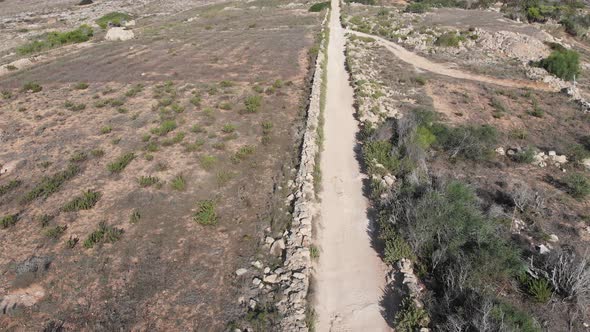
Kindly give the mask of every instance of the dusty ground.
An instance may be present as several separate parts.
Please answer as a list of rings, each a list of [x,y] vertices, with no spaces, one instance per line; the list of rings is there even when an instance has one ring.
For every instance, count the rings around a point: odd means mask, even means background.
[[[328,50],[327,77],[328,75],[324,131],[325,140],[321,158],[322,188],[320,214],[321,218],[317,227],[317,239],[321,252],[317,266],[314,301],[318,317],[317,331],[388,331],[389,329],[381,313],[384,309],[380,305],[385,285],[385,266],[371,245],[372,226],[367,215],[368,201],[363,195],[363,179],[355,152],[356,141],[355,136],[358,130],[358,122],[354,119],[353,92],[345,67],[344,46],[345,42],[344,31],[339,22],[339,3],[335,0],[332,4],[333,11],[330,18],[330,42]]]
[[[59,49],[45,53],[46,61],[0,78],[0,89],[7,97],[0,101],[1,187],[17,179],[21,184],[0,196],[1,216],[17,215],[17,224],[0,230],[0,298],[2,302],[0,325],[9,330],[35,330],[63,325],[67,330],[222,330],[232,326],[266,329],[277,319],[271,315],[275,291],[268,285],[263,291],[252,285],[251,278],[259,272],[250,263],[259,259],[266,267],[278,263],[261,244],[265,234],[277,236],[288,223],[290,207],[284,203],[290,193],[286,183],[292,176],[307,85],[309,54],[320,20],[319,14],[308,14],[305,6],[280,7],[274,2],[229,3],[202,7],[203,3],[194,3],[195,9],[186,8],[184,2],[149,2],[143,13],[159,9],[177,13],[173,15],[140,18],[134,30],[137,38],[127,42],[102,42],[100,33],[87,45],[68,52]],[[44,179],[66,169],[72,163],[81,170],[48,196],[24,202],[22,198]],[[84,248],[83,243],[101,222],[124,231],[119,241]],[[62,206],[88,189],[100,192],[100,199],[91,209],[65,213]],[[192,219],[202,200],[213,200],[218,218],[217,225],[201,225]],[[264,292],[269,307],[260,306],[264,315],[246,315],[249,299]],[[120,173],[111,174],[107,165],[130,151],[136,156]],[[256,113],[244,113],[246,97],[260,95],[262,104]],[[177,128],[164,135],[153,132],[165,120],[174,120]],[[143,188],[137,180],[142,176],[157,176],[161,184]],[[42,86],[42,92],[22,92],[24,82],[34,81]],[[54,3],[46,11],[58,13],[70,7],[72,2]],[[1,16],[18,15],[14,2],[7,0],[0,5],[12,9]],[[185,190],[175,190],[171,184],[179,174],[185,181]],[[66,228],[53,238],[47,234],[58,226]],[[236,279],[237,268],[248,268],[248,274]],[[81,82],[89,84],[83,89],[74,87]],[[42,215],[53,216],[42,225]],[[72,158],[82,151],[87,158]],[[16,56],[11,54],[4,61],[12,61]],[[139,85],[135,93],[126,93]]]

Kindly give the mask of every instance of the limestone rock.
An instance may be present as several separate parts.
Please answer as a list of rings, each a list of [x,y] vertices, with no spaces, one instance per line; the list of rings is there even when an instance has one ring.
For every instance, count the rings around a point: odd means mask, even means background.
[[[124,41],[132,39],[135,37],[133,31],[120,27],[111,27],[107,32],[105,39],[111,41]]]
[[[270,252],[273,256],[281,256],[285,247],[285,243],[283,239],[278,239],[271,245]]]
[[[241,269],[236,270],[236,272],[235,272],[237,276],[241,276],[247,273],[248,271],[248,270],[244,268],[239,268]]]

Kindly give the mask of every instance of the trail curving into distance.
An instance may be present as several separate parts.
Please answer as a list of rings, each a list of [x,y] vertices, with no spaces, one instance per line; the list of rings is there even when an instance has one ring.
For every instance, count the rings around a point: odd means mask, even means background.
[[[328,75],[324,130],[325,138],[321,159],[322,182],[321,205],[321,217],[316,236],[320,247],[320,255],[315,275],[315,308],[318,316],[317,331],[369,331],[374,332],[391,330],[382,315],[379,303],[384,292],[386,269],[385,265],[371,246],[369,231],[371,225],[367,215],[368,201],[363,195],[363,178],[358,161],[355,157],[356,135],[359,125],[354,118],[353,89],[350,85],[348,73],[345,68],[345,34],[340,22],[339,0],[331,0],[332,11],[329,24],[330,30],[330,41],[328,48],[327,77]]]
[[[395,56],[401,60],[418,68],[424,70],[437,74],[455,78],[468,80],[514,88],[528,88],[543,91],[558,91],[544,82],[540,82],[521,80],[517,80],[496,78],[467,72],[457,69],[451,68],[444,64],[433,62],[421,56],[416,54],[393,42],[378,36],[357,31],[351,30],[345,32],[360,36],[372,38],[391,52]]]

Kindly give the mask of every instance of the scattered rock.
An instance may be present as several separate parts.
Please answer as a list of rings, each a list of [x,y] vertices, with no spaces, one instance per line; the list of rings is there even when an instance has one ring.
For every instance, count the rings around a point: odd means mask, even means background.
[[[262,269],[263,265],[260,261],[254,261],[256,262],[252,262],[251,265],[256,268],[258,269]]]
[[[251,310],[255,310],[257,305],[257,304],[256,300],[252,299],[250,299],[249,303],[249,307]]]
[[[260,285],[260,284],[262,281],[258,278],[254,278],[253,280],[253,284],[256,286]]]
[[[550,249],[546,246],[542,244],[540,246],[539,244],[536,248],[540,254],[545,254],[550,252]]]
[[[278,282],[279,280],[279,276],[276,274],[270,274],[272,275],[265,276],[263,279],[264,282],[267,283],[273,284]]]
[[[552,235],[549,235],[549,237],[548,241],[554,243],[558,242],[559,240],[558,236],[554,234],[550,234]]]
[[[283,239],[282,238],[277,240],[271,245],[270,249],[270,253],[274,256],[282,256],[283,251],[285,248],[285,243]]]
[[[499,148],[495,149],[495,151],[498,155],[503,156],[507,155],[506,154],[506,153],[503,147],[497,147]]]
[[[241,276],[247,273],[248,271],[248,270],[244,268],[239,268],[241,269],[236,270],[236,272],[235,272],[237,276]]]
[[[132,39],[135,37],[133,31],[120,27],[111,27],[107,32],[105,39],[111,41],[124,41]]]

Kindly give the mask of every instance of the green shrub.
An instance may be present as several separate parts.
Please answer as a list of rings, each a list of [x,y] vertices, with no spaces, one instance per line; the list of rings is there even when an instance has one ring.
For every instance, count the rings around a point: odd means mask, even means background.
[[[83,243],[84,247],[88,249],[93,247],[98,244],[103,243],[113,243],[119,240],[124,232],[123,229],[116,228],[112,226],[108,226],[105,222],[100,222],[98,229],[91,233]]]
[[[163,136],[177,128],[177,126],[176,121],[172,120],[164,120],[160,125],[160,126],[151,130],[152,133],[158,135]]]
[[[24,92],[29,92],[36,93],[42,91],[42,88],[38,83],[34,82],[28,82],[24,84],[22,90]]]
[[[14,190],[19,187],[22,183],[22,181],[18,180],[12,180],[7,183],[8,184],[2,185],[0,187],[0,197]]]
[[[531,279],[527,284],[529,294],[534,297],[537,302],[542,303],[547,303],[550,299],[552,295],[552,289],[551,285],[547,279],[541,278],[539,279]]]
[[[206,170],[212,170],[215,165],[217,162],[217,158],[214,156],[202,156],[200,159],[200,165]]]
[[[45,232],[45,236],[55,240],[62,236],[65,231],[66,231],[67,227],[67,225],[59,225],[54,227],[53,227],[46,230]]]
[[[88,88],[90,86],[86,83],[84,82],[80,82],[74,85],[74,89],[80,90],[84,90]]]
[[[61,186],[67,181],[71,179],[81,171],[78,165],[70,164],[66,170],[54,174],[50,177],[43,178],[39,184],[35,186],[32,190],[25,194],[21,200],[22,203],[28,203],[39,197],[45,197],[45,198],[58,191]]]
[[[70,162],[82,162],[88,159],[88,155],[86,152],[82,151],[79,151],[75,153],[74,153],[70,159]]]
[[[502,322],[505,327],[507,331],[536,332],[541,332],[542,330],[540,324],[533,319],[530,315],[511,306],[507,304],[501,303],[492,307],[491,316],[494,320]]]
[[[571,173],[564,178],[564,183],[567,189],[568,193],[574,197],[579,199],[584,198],[590,194],[590,180],[584,175],[580,173]]]
[[[107,134],[111,132],[112,131],[112,127],[109,125],[101,127],[100,132],[102,134]]]
[[[397,314],[395,318],[395,327],[397,331],[405,331],[409,332],[418,330],[422,327],[428,326],[429,319],[428,314],[424,308],[420,308],[416,307],[415,302],[408,298],[403,301],[402,305],[402,309]]]
[[[131,161],[136,158],[135,153],[131,152],[125,154],[121,156],[114,162],[107,165],[108,170],[112,173],[119,173],[126,168]]]
[[[44,215],[40,215],[35,218],[36,220],[42,228],[46,227],[50,222],[50,221],[54,219],[54,216],[46,214],[42,214]]]
[[[325,9],[330,8],[330,2],[328,1],[324,2],[322,2],[313,4],[309,9],[309,12],[320,12],[324,10]]]
[[[258,112],[261,106],[262,98],[260,95],[252,95],[254,96],[249,96],[245,99],[244,103],[245,105],[245,109],[247,113],[254,113]]]
[[[404,258],[414,260],[415,256],[411,247],[397,232],[395,232],[385,239],[384,260],[387,264],[393,264],[400,260]]]
[[[416,132],[415,141],[421,148],[425,150],[429,148],[436,141],[436,137],[427,127],[423,126],[419,126]]]
[[[196,213],[194,214],[193,219],[200,224],[205,225],[213,225],[217,223],[218,219],[217,215],[215,211],[215,203],[210,200],[207,200],[198,202],[198,208]]]
[[[89,190],[82,193],[82,195],[74,198],[74,199],[67,203],[62,207],[62,211],[67,212],[71,212],[83,210],[87,210],[92,209],[101,198],[101,193],[95,191]]]
[[[128,14],[119,12],[112,12],[103,16],[95,21],[102,29],[106,29],[108,25],[109,22],[117,26],[123,25],[122,24],[122,22],[131,20],[132,17]]]
[[[42,35],[36,40],[17,48],[17,52],[22,55],[40,52],[46,50],[69,44],[87,42],[93,35],[93,29],[87,25],[81,25],[80,27],[74,30],[66,32],[49,32]]]
[[[527,147],[516,153],[513,157],[514,161],[521,163],[529,164],[533,162],[535,159],[535,155],[537,154],[536,149],[535,149],[531,147]]]
[[[252,146],[248,145],[241,147],[231,158],[234,163],[238,163],[254,153],[256,149]]]
[[[222,132],[227,133],[233,133],[235,131],[236,127],[235,125],[231,124],[225,124],[222,128]]]
[[[143,91],[144,86],[141,84],[136,84],[132,86],[125,94],[126,97],[133,97],[135,96],[142,91]]]
[[[451,153],[451,157],[462,157],[467,159],[478,160],[486,159],[493,153],[493,149],[497,141],[497,132],[495,128],[488,125],[479,126],[471,125],[465,125],[454,127],[450,127],[440,124],[435,124],[431,129],[436,138],[437,146]]]
[[[369,141],[364,144],[362,149],[363,155],[364,160],[368,163],[371,173],[380,173],[376,165],[379,164],[383,166],[390,172],[394,173],[398,170],[399,164],[399,160],[397,154],[392,153],[393,146],[390,142],[382,140],[376,141]]]
[[[15,225],[17,223],[18,219],[18,215],[14,214],[12,215],[7,215],[0,218],[0,227],[4,229],[8,228]]]
[[[180,175],[175,176],[171,182],[171,187],[175,190],[180,191],[184,191],[186,187],[186,182],[182,174],[178,174]]]
[[[545,69],[550,73],[564,80],[572,80],[579,75],[580,71],[579,53],[573,50],[555,50],[546,58],[539,61],[536,65]]]
[[[568,159],[572,161],[573,162],[580,162],[585,159],[590,157],[590,152],[584,145],[580,144],[573,144],[569,146],[567,154],[568,155]]]
[[[430,10],[431,8],[429,4],[422,2],[413,2],[406,6],[406,7],[404,11],[408,13],[424,13]]]

